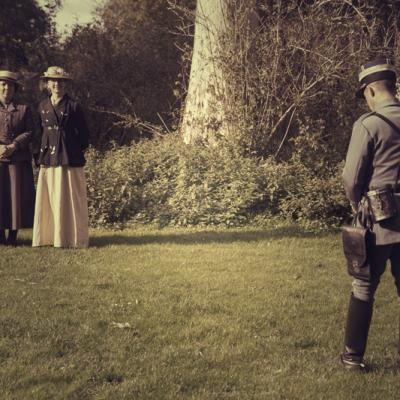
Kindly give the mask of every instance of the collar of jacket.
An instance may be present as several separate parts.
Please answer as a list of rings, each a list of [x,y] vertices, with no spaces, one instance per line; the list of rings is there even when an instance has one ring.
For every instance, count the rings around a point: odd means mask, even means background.
[[[67,102],[68,102],[69,98],[68,94],[65,94],[61,100],[55,105],[51,102],[51,96],[49,96],[47,100],[48,100],[49,105],[55,109],[59,109],[64,107]]]
[[[12,102],[11,102],[6,105],[1,102],[0,103],[0,111],[5,112],[10,112],[15,111],[17,110],[17,106]]]
[[[389,106],[396,105],[400,105],[400,101],[396,99],[385,99],[387,100],[383,100],[376,104],[374,111],[376,111],[382,108]]]

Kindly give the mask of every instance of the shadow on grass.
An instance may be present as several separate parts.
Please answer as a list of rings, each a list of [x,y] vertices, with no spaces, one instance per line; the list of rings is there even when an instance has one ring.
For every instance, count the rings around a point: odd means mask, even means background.
[[[25,238],[27,237],[20,238],[20,236],[17,240],[17,247],[32,247],[32,239],[30,238]],[[10,247],[12,247],[11,245]]]
[[[224,231],[220,232],[216,231],[206,231],[182,233],[181,232],[173,233],[160,234],[159,231],[153,235],[151,234],[144,235],[120,234],[99,236],[91,237],[90,242],[90,247],[103,247],[111,245],[134,245],[161,244],[170,243],[183,245],[204,244],[218,243],[223,244],[228,244],[236,242],[251,242],[295,237],[299,238],[304,237],[320,237],[327,236],[328,232],[318,234],[310,232],[306,232],[297,227],[285,227],[281,228],[249,231]]]

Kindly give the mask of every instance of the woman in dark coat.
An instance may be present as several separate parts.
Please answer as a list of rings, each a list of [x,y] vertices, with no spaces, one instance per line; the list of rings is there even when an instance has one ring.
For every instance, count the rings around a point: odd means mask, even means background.
[[[0,244],[16,245],[17,233],[20,228],[32,228],[33,224],[34,202],[35,198],[34,183],[31,160],[32,160],[29,144],[32,140],[34,127],[30,110],[26,105],[17,104],[14,99],[19,86],[17,73],[3,70],[0,73]],[[8,237],[4,234],[8,228]]]
[[[85,174],[83,168],[85,164],[84,151],[88,146],[88,129],[82,109],[67,93],[67,85],[70,80],[69,74],[62,67],[49,67],[42,77],[51,95],[40,103],[39,110],[42,131],[40,152],[37,156],[37,161],[40,165],[38,181],[33,236],[33,246],[45,246],[81,248],[88,247],[88,216]]]

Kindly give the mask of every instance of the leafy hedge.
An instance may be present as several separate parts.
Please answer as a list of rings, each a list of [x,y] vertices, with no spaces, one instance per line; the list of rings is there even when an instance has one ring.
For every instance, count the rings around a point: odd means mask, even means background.
[[[190,146],[182,144],[178,135],[170,135],[165,138],[140,142],[130,147],[117,147],[102,154],[92,148],[87,155],[87,175],[90,219],[93,226],[115,225],[122,226],[130,222],[155,223],[162,225],[214,225],[235,226],[250,222],[255,216],[280,217],[291,220],[296,220],[308,226],[316,227],[337,225],[348,211],[342,188],[340,177],[341,166],[330,170],[313,170],[296,158],[286,162],[278,162],[273,159],[261,160],[243,156],[238,149],[230,146],[212,147]]]

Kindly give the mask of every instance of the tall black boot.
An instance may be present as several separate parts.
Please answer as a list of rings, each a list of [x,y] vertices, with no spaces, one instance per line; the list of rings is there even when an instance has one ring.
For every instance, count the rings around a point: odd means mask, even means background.
[[[17,236],[18,230],[13,230],[9,229],[7,241],[7,244],[12,246],[16,246],[17,242]]]
[[[5,230],[3,229],[1,229],[0,232],[0,245],[2,245],[6,244]]]
[[[354,370],[365,370],[365,366],[363,363],[363,359],[367,343],[368,334],[373,310],[373,301],[369,302],[363,301],[354,297],[352,293],[350,300],[345,334],[344,351],[341,356],[341,361],[346,368]]]

